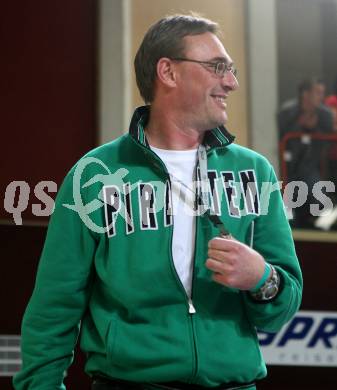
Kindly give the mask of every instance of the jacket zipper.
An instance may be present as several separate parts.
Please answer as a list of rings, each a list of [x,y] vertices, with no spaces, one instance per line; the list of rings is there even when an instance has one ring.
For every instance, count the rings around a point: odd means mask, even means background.
[[[186,298],[187,304],[188,313],[191,314],[195,314],[196,310],[193,303],[192,299],[193,298],[188,296],[184,287],[178,275],[175,267],[174,264],[172,252],[173,236],[173,229],[172,227],[170,242],[170,257],[171,267],[172,267],[174,271],[175,277]],[[136,141],[133,137],[131,137],[134,142],[135,142],[144,149],[146,150],[146,153],[152,154],[154,159],[159,162],[161,166],[166,175],[166,179],[169,181],[170,185],[170,190],[172,187],[169,172],[168,172],[166,167],[162,160],[149,148]],[[193,273],[191,290],[192,292],[193,286],[194,273]],[[173,219],[173,226],[174,224],[174,217]],[[195,264],[195,260],[194,258],[194,262]]]
[[[189,309],[192,333],[194,352],[194,367],[192,371],[192,375],[190,379],[190,382],[192,382],[192,379],[196,377],[198,370],[198,358],[197,347],[195,331],[194,321],[193,316],[196,312],[195,308],[192,301],[195,276],[195,269],[197,240],[197,236],[199,221],[198,217],[196,215],[195,237],[194,248],[193,269],[192,281],[191,290],[191,295],[190,299],[191,305]]]
[[[196,312],[195,306],[194,306],[192,298],[193,293],[194,279],[195,274],[194,273],[196,252],[196,247],[197,237],[195,237],[194,250],[193,272],[192,279],[191,292],[191,296],[189,297],[180,279],[174,264],[172,250],[173,238],[174,216],[170,239],[170,260],[171,268],[174,272],[175,278],[181,289],[186,298],[187,304],[188,314],[191,332],[192,336],[194,357],[193,362],[192,372],[191,379],[195,377],[197,372],[197,364],[198,362],[197,357],[197,353],[195,333],[194,325],[193,316]],[[136,143],[146,150],[146,153],[151,153],[154,159],[158,161],[163,169],[170,184],[170,189],[172,188],[171,183],[170,176],[165,165],[161,159],[150,149],[139,143]],[[197,231],[198,223],[198,219],[196,219],[196,233]],[[135,143],[136,141],[133,139]]]
[[[197,371],[197,364],[198,362],[197,357],[197,353],[195,332],[193,316],[196,312],[195,306],[194,306],[192,298],[193,294],[194,279],[195,273],[194,274],[195,264],[195,259],[196,241],[196,237],[195,239],[194,250],[193,269],[191,289],[191,296],[188,295],[180,279],[174,264],[172,250],[173,238],[173,227],[171,232],[170,243],[170,258],[171,268],[173,269],[177,283],[179,284],[187,300],[188,308],[188,317],[191,333],[193,353],[192,363],[192,374],[190,378],[190,383],[196,375]],[[174,215],[173,217],[173,226],[174,228]],[[168,178],[171,185],[171,182],[169,176]],[[197,230],[197,224],[196,226],[196,232]],[[197,221],[198,224],[198,220]]]

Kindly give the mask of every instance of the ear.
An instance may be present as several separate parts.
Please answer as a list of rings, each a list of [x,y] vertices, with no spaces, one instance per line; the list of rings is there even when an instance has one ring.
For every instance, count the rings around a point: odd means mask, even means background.
[[[168,58],[164,57],[159,59],[157,63],[157,76],[160,81],[164,84],[169,87],[175,87],[176,85],[176,73],[174,63]]]

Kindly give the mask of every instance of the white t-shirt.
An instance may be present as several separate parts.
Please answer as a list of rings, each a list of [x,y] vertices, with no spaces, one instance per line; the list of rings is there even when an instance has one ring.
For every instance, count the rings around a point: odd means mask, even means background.
[[[178,275],[189,297],[191,297],[191,292],[193,272],[193,266],[195,239],[195,218],[194,214],[195,190],[193,183],[197,158],[197,149],[180,151],[159,149],[151,146],[151,149],[163,160],[170,175],[172,195],[173,221],[173,234],[172,251],[174,264]]]

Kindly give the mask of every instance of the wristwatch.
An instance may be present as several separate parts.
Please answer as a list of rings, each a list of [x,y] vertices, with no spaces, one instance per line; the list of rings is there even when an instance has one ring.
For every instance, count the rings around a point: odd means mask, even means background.
[[[280,277],[278,273],[275,268],[271,265],[270,266],[271,270],[271,274],[270,275],[266,281],[261,287],[260,289],[254,292],[249,292],[254,299],[258,301],[267,301],[273,299],[277,294],[279,290],[280,281]]]

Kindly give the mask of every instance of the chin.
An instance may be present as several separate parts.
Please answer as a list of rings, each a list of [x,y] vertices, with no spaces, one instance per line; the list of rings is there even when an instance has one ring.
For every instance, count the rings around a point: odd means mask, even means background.
[[[225,125],[227,122],[227,117],[226,113],[222,113],[222,115],[219,115],[219,112],[218,115],[208,115],[208,118],[204,118],[207,120],[200,122],[199,123],[198,128],[203,131],[205,130],[209,130],[217,127]]]
[[[227,122],[227,115],[224,115],[218,118],[214,121],[214,125],[211,127],[213,128],[225,125]]]

